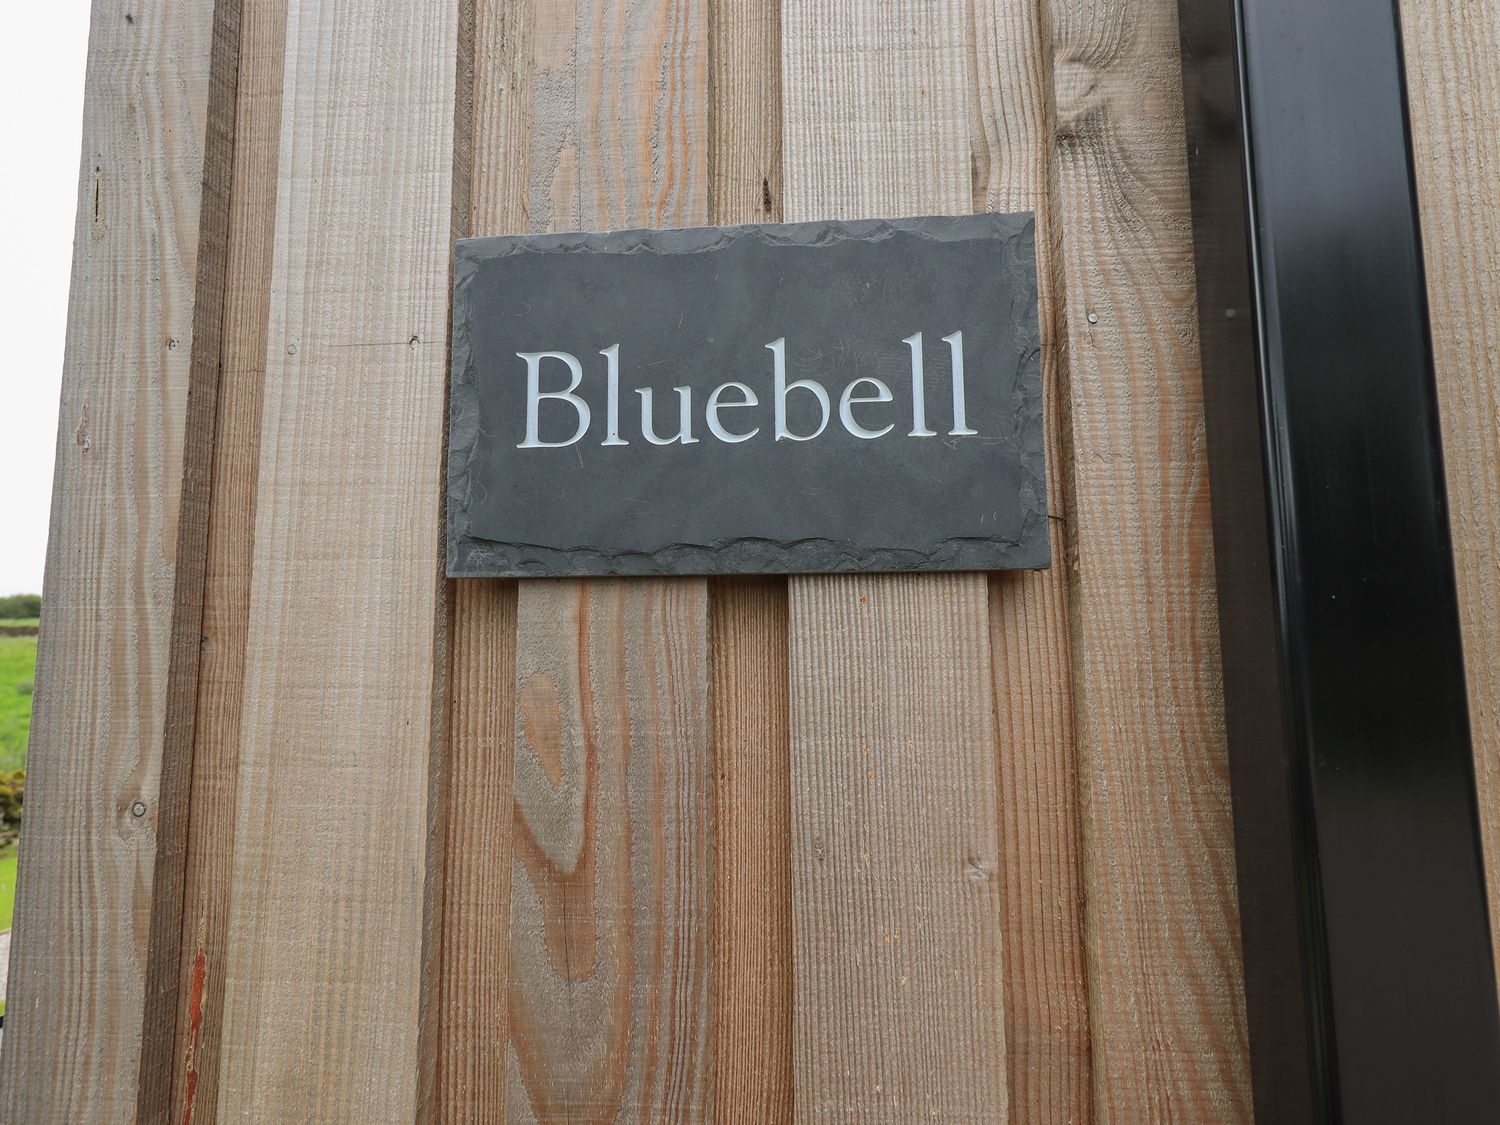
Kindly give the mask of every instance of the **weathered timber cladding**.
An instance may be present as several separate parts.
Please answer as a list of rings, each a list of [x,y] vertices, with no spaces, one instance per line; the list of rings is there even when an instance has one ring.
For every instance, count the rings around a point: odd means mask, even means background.
[[[189,413],[189,384],[207,365],[197,355],[200,328],[207,332],[206,350],[217,359],[217,307],[223,281],[224,183],[233,145],[222,118],[233,111],[233,55],[227,92],[213,0],[142,5],[129,23],[110,5],[96,5],[88,59],[74,257],[45,589],[48,619],[39,639],[25,854],[21,857],[7,1001],[10,1023],[0,1056],[0,1117],[7,1121],[129,1121],[136,1109],[152,904],[175,595],[179,564],[201,570],[202,493],[184,495],[185,467],[202,467],[204,416]],[[201,556],[179,558],[179,541],[195,546]]]
[[[972,575],[803,578],[790,581],[791,612],[793,872],[796,1098],[800,1120],[1003,1119],[1007,1109],[996,783],[985,580]],[[795,221],[970,209],[968,19],[965,3],[859,3],[838,7],[799,0],[783,5],[786,218]]]
[[[5,1120],[692,1121],[1249,1121],[1250,1107],[1173,0],[218,0],[96,6],[57,482],[0,1100]],[[443,581],[440,576],[450,249],[455,236],[979,211],[1036,212],[1052,568],[1035,573],[726,580]],[[1483,312],[1498,234],[1469,187],[1493,178],[1498,97],[1476,47],[1491,26],[1457,2],[1403,0],[1412,68],[1444,79],[1414,85],[1413,111],[1481,785],[1494,789],[1494,472],[1493,346]]]

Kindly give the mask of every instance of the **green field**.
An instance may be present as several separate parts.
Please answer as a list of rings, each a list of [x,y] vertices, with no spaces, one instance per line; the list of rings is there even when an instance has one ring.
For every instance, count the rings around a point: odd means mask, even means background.
[[[0,850],[0,931],[9,930],[12,922],[16,883],[17,863],[17,847],[12,844]],[[0,1014],[5,1013],[5,998],[0,996]]]
[[[17,862],[17,847],[13,844],[0,850],[0,932],[11,928],[15,893]]]
[[[0,770],[11,771],[24,768],[31,715],[32,691],[37,649],[37,636],[0,637]]]
[[[37,650],[37,636],[0,636],[0,770],[9,771],[21,769],[25,766],[32,705],[32,692]],[[0,849],[0,931],[10,929],[13,915],[18,851],[13,843]],[[35,625],[37,621],[8,619],[0,622],[7,625]],[[5,1012],[5,1000],[0,996],[0,1015]]]

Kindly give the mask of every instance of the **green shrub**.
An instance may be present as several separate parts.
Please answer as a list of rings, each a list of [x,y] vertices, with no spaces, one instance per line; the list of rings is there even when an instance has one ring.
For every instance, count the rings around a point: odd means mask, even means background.
[[[0,771],[0,847],[7,846],[17,840],[20,831],[25,781],[25,769],[10,772]]]
[[[39,618],[41,610],[41,596],[34,594],[18,594],[0,598],[0,620],[21,620]]]

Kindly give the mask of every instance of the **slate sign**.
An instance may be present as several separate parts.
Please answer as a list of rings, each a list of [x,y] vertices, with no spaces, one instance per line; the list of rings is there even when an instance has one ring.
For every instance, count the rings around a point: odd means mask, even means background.
[[[453,577],[908,571],[1045,567],[1049,563],[1033,219],[1029,214],[469,239],[457,245],[448,488],[448,573]]]

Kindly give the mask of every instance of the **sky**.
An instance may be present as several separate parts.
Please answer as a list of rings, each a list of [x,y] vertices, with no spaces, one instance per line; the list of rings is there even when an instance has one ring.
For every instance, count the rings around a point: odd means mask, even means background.
[[[4,360],[0,373],[0,477],[4,487],[0,530],[0,594],[41,592],[49,513],[80,158],[83,91],[89,6],[86,0],[29,0],[7,5],[5,32],[0,38],[0,194],[0,213],[6,220],[3,238],[5,268],[0,271],[0,313],[6,322]]]

